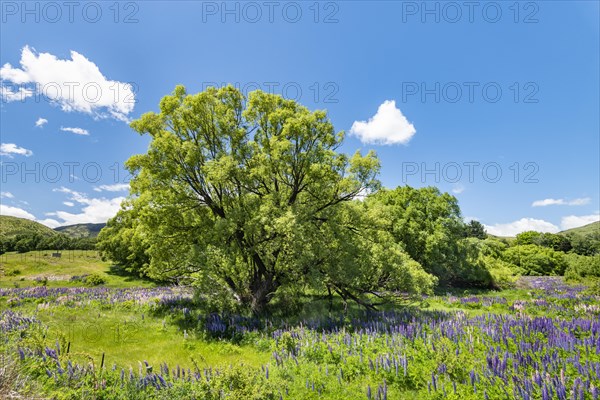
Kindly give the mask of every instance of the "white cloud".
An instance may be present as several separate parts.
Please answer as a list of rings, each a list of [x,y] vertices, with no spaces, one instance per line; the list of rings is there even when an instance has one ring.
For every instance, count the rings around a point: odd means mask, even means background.
[[[591,199],[588,197],[584,198],[578,198],[570,200],[562,199],[554,199],[550,198],[541,200],[534,201],[532,204],[533,207],[541,207],[553,205],[562,205],[577,206],[586,205],[590,203]]]
[[[20,208],[9,206],[2,204],[0,204],[0,215],[10,216],[29,219],[31,220],[35,220],[35,216],[28,212]]]
[[[521,218],[521,219],[510,223],[490,225],[484,225],[487,233],[498,236],[514,236],[519,233],[532,230],[534,231],[555,233],[559,231],[559,228],[555,225],[549,222],[543,220],[531,218]]]
[[[395,101],[388,100],[379,106],[376,114],[366,122],[364,121],[355,121],[350,130],[351,135],[357,136],[362,143],[371,144],[389,145],[398,144],[407,144],[416,132],[413,124],[409,123],[406,118],[396,106]]]
[[[72,202],[68,201],[64,201],[63,204],[69,207],[73,207],[75,204]]]
[[[48,120],[44,118],[41,117],[36,121],[35,126],[38,127],[44,127],[42,126],[48,123]]]
[[[579,198],[571,200],[568,203],[568,205],[578,206],[582,205],[586,205],[590,203],[591,199],[588,197],[586,198]]]
[[[33,90],[20,87],[16,91],[6,86],[2,85],[0,88],[0,97],[4,102],[23,101],[27,98],[33,96],[34,93]],[[0,72],[0,78],[3,76]]]
[[[0,155],[7,156],[11,158],[15,155],[23,155],[27,157],[31,156],[33,153],[32,151],[24,148],[20,147],[13,143],[1,143],[0,146]]]
[[[119,120],[128,121],[128,114],[134,110],[135,98],[131,85],[124,82],[108,80],[101,72],[98,66],[76,51],[71,51],[71,59],[60,59],[49,53],[36,53],[34,49],[26,45],[22,50],[20,62],[20,68],[16,68],[7,63],[0,70],[0,79],[16,85],[30,85],[21,87],[16,92],[3,84],[2,89],[2,96],[7,102],[31,96],[35,93],[42,95],[59,105],[63,111],[70,112],[76,111],[99,117],[112,117]]]
[[[86,130],[86,129],[75,127],[61,127],[60,129],[61,131],[70,132],[79,135],[89,135],[89,131]]]
[[[49,219],[37,220],[37,222],[38,222],[49,227],[53,229],[59,226],[61,226],[61,223],[53,219],[51,219],[47,218]]]
[[[129,184],[113,184],[111,185],[103,185],[94,188],[94,191],[100,192],[103,191],[115,192],[124,191],[128,191],[129,189]]]
[[[561,226],[562,230],[565,230],[575,228],[589,224],[600,220],[600,213],[590,215],[578,216],[572,215],[563,217],[561,220]]]
[[[14,195],[10,192],[0,192],[0,198],[10,198],[10,199],[14,198]]]
[[[57,227],[61,225],[57,220],[51,219],[37,220],[34,215],[25,210],[17,207],[13,207],[2,204],[0,204],[0,215],[11,216],[15,217],[22,218],[38,222],[51,228]]]
[[[464,185],[460,184],[457,184],[453,187],[452,192],[456,194],[461,194],[465,189]]]
[[[65,193],[69,195],[70,200],[76,203],[83,205],[81,212],[77,214],[63,211],[58,211],[45,214],[48,216],[53,216],[62,221],[59,223],[62,225],[68,225],[82,223],[102,223],[115,216],[115,215],[120,208],[121,202],[126,198],[122,197],[118,197],[110,199],[102,198],[88,198],[85,194],[63,187],[58,189],[54,189],[54,191]]]

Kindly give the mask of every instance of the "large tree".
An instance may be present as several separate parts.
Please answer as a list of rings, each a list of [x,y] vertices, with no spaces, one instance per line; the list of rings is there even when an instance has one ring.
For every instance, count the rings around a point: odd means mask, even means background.
[[[160,101],[160,113],[147,113],[130,125],[137,132],[150,135],[151,140],[147,154],[133,156],[127,163],[134,176],[131,185],[135,198],[132,204],[139,209],[136,220],[141,225],[150,261],[147,271],[149,275],[161,278],[189,277],[208,293],[228,295],[260,312],[281,286],[327,280],[327,284],[340,294],[353,298],[351,291],[355,285],[363,291],[373,290],[376,284],[363,285],[364,280],[344,276],[342,262],[352,263],[344,268],[357,272],[368,254],[358,260],[349,256],[357,247],[380,253],[383,240],[372,239],[367,247],[364,237],[357,234],[356,224],[341,214],[346,204],[362,193],[377,190],[379,162],[373,151],[363,156],[358,152],[350,157],[337,151],[344,137],[343,133],[336,133],[324,111],[311,111],[293,101],[259,91],[251,93],[247,99],[234,87],[212,88],[194,95],[187,94],[181,85]],[[383,266],[384,254],[379,254],[374,264],[380,276],[368,276],[374,283],[383,278],[389,289],[401,289],[412,270],[423,287],[430,288],[434,281],[413,261],[399,253]],[[391,276],[390,265],[407,274],[404,278]]]

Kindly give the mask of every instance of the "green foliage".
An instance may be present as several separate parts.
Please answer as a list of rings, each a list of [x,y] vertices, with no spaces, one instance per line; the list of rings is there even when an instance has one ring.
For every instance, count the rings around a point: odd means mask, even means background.
[[[540,232],[534,231],[526,231],[516,235],[515,241],[514,245],[530,245],[534,244],[539,245],[539,241],[542,234]]]
[[[483,240],[487,238],[487,234],[486,234],[484,226],[479,221],[475,220],[470,220],[465,226],[465,235],[466,237],[470,237],[477,238]]]
[[[518,277],[518,273],[515,272],[518,268],[513,264],[504,260],[503,256],[505,251],[510,246],[503,240],[489,238],[480,242],[480,256],[486,268],[490,273],[493,285],[496,289],[506,289],[514,287],[514,285]]]
[[[549,248],[542,247],[534,244],[529,244],[525,245],[519,245],[508,248],[504,253],[503,260],[517,267],[513,272],[524,275],[535,275],[539,276],[548,275],[563,275],[567,266],[567,262],[564,253],[555,251]]]
[[[99,233],[98,238],[97,249],[99,250],[103,260],[110,260],[122,267],[128,272],[141,276],[148,276],[147,272],[150,260],[147,250],[149,244],[145,241],[141,226],[136,224],[136,220],[139,216],[139,208],[134,207],[131,203],[135,204],[136,199],[131,199],[130,203],[124,202],[121,209],[114,218],[110,219],[106,225]]]
[[[106,279],[100,275],[95,273],[89,275],[85,277],[84,282],[85,280],[86,285],[91,286],[96,286],[101,285],[106,283]]]
[[[67,250],[71,249],[86,250],[92,250],[95,246],[95,239],[91,238],[71,238],[62,234],[57,234],[50,236],[42,235],[38,233],[23,233],[10,238],[4,239],[0,242],[0,246],[2,253],[16,251],[19,253],[24,253],[36,250]]]
[[[162,98],[159,113],[147,113],[130,125],[138,132],[152,136],[148,154],[134,156],[126,163],[134,176],[131,184],[134,197],[99,236],[99,248],[106,257],[155,278],[191,282],[216,303],[229,308],[244,306],[260,313],[280,290],[296,287],[326,287],[343,297],[368,306],[364,296],[378,290],[417,292],[430,291],[436,279],[423,271],[419,263],[412,259],[393,236],[373,222],[382,218],[377,212],[364,213],[364,206],[349,204],[360,193],[377,191],[379,162],[373,151],[364,156],[358,152],[350,157],[337,151],[343,140],[343,133],[336,133],[324,110],[312,112],[294,101],[259,91],[251,93],[247,99],[232,86],[190,95],[179,85],[172,95]]]
[[[42,236],[53,236],[57,234],[54,230],[40,223],[23,218],[1,215],[0,218],[0,240],[13,238],[19,235],[30,235],[36,234]]]
[[[587,256],[592,256],[600,254],[600,232],[593,232],[585,234],[568,234],[568,236],[572,245],[572,251],[577,254]]]
[[[566,236],[558,234],[546,233],[542,233],[539,238],[537,244],[541,246],[551,248],[556,251],[561,251],[566,253],[572,249],[571,240]]]
[[[13,268],[15,269],[10,269],[5,272],[5,275],[8,276],[16,276],[20,274],[21,274],[21,270],[17,268]]]
[[[528,231],[521,233],[516,236],[515,245],[536,245],[553,249],[552,250],[566,252],[570,251],[572,247],[571,240],[567,236],[560,234],[544,233],[533,231]]]
[[[575,254],[567,254],[568,266],[565,272],[565,279],[578,282],[588,282],[600,279],[600,255],[590,256],[586,256]]]
[[[427,272],[437,277],[442,284],[490,286],[491,278],[484,265],[480,262],[474,240],[464,239],[465,229],[456,198],[447,193],[441,193],[437,188],[431,187],[417,189],[406,186],[390,190],[382,190],[369,197],[365,202],[371,207],[379,209],[385,229],[393,236],[395,242],[400,244],[405,252]]]

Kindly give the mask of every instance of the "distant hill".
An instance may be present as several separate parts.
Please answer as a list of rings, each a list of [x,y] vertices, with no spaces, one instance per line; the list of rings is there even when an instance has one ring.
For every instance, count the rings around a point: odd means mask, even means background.
[[[46,236],[52,236],[58,233],[46,226],[37,222],[31,220],[9,216],[0,216],[0,238],[11,238],[21,234],[28,234],[35,233]]]
[[[499,236],[486,233],[488,238],[499,240],[504,240],[511,241],[515,239],[515,237],[513,236]]]
[[[585,236],[591,234],[595,233],[600,236],[600,220],[592,223],[579,227],[566,230],[558,232],[558,234],[573,234]],[[515,239],[515,237],[504,237],[487,234],[488,237],[499,240],[504,239],[511,241]]]
[[[63,226],[55,228],[54,230],[61,233],[65,234],[70,237],[75,238],[93,237],[97,237],[100,230],[106,226],[106,223],[99,223],[95,224],[91,223],[85,224],[76,224],[67,226]]]
[[[598,234],[599,232],[600,234],[600,221],[597,221],[580,227],[567,230],[559,232],[559,234],[573,234],[586,235],[594,233]]]

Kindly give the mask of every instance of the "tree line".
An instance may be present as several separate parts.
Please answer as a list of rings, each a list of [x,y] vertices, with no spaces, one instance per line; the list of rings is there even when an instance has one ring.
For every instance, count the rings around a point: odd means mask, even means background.
[[[94,250],[96,247],[96,238],[75,238],[62,234],[58,233],[54,235],[45,235],[37,233],[23,233],[9,238],[0,238],[0,254],[15,251],[21,253],[37,250]]]
[[[160,100],[160,111],[147,113],[130,125],[134,130],[151,138],[148,153],[132,156],[125,164],[132,174],[131,194],[115,218],[111,219],[99,235],[98,248],[104,256],[132,272],[156,279],[193,284],[219,309],[246,308],[259,313],[275,300],[293,298],[306,291],[324,291],[372,309],[392,295],[431,293],[436,286],[501,287],[510,283],[513,276],[532,267],[520,256],[511,259],[511,245],[488,238],[481,224],[476,221],[464,224],[456,198],[433,187],[417,189],[406,186],[393,189],[383,188],[377,178],[381,166],[374,151],[347,155],[339,151],[345,133],[335,131],[325,111],[311,111],[294,101],[260,91],[251,92],[247,98],[234,87],[212,88],[197,94],[189,94],[179,85],[174,92]],[[564,268],[549,261],[552,273],[564,273]],[[541,244],[530,244],[544,251],[557,251]],[[531,268],[532,272],[548,272],[545,266],[538,271]]]

